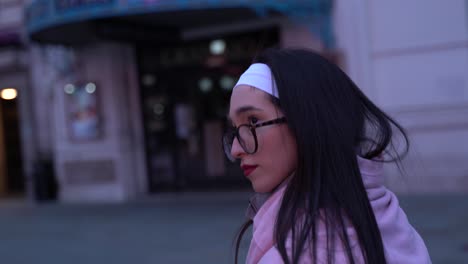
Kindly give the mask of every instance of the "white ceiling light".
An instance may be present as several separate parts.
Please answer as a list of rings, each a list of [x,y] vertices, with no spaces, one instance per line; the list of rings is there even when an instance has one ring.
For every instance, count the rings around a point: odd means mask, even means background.
[[[65,93],[69,94],[73,94],[75,91],[75,86],[72,84],[66,84],[64,87],[64,89]]]
[[[206,93],[212,90],[213,84],[212,80],[209,78],[205,77],[201,79],[200,79],[198,83],[199,87],[199,88],[202,92]]]
[[[85,87],[86,92],[91,94],[95,92],[96,90],[96,85],[93,83],[88,83]]]
[[[225,52],[226,44],[224,40],[212,40],[210,44],[210,52],[214,55],[219,55],[224,53]]]
[[[234,78],[230,77],[232,76],[225,75],[221,77],[220,81],[220,85],[223,90],[227,90],[228,91],[232,90],[232,89],[235,84]]]

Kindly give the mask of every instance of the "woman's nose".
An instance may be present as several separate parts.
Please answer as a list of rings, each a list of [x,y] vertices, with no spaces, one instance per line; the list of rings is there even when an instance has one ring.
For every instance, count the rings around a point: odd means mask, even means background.
[[[240,144],[237,138],[238,137],[235,137],[232,144],[231,152],[231,156],[237,159],[239,159],[244,155],[246,154],[244,150]]]

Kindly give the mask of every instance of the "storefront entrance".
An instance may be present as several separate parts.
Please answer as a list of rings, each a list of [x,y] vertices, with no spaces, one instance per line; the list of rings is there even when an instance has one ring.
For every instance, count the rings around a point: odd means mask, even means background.
[[[23,196],[25,187],[24,184],[24,179],[22,169],[22,160],[20,140],[19,121],[17,99],[3,100],[5,99],[0,98],[0,196],[5,197],[10,197]]]
[[[139,73],[145,132],[147,161],[150,191],[173,190],[190,190],[227,189],[249,187],[248,183],[239,169],[239,164],[230,163],[225,157],[222,147],[222,135],[226,127],[226,117],[231,90],[242,72],[247,68],[255,54],[261,49],[272,46],[278,43],[277,29],[273,28],[259,32],[181,43],[169,46],[151,47],[143,45],[137,48],[138,54]]]

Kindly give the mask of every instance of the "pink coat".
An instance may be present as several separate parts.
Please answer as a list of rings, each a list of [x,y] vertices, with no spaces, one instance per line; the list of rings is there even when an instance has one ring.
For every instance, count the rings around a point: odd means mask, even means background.
[[[401,208],[395,195],[383,186],[383,163],[363,159],[358,156],[358,161],[366,190],[382,236],[386,259],[389,264],[422,264],[431,263],[427,249],[421,237],[408,221],[407,217]],[[274,236],[274,229],[277,213],[279,209],[286,184],[282,184],[263,204],[253,218],[253,235],[247,257],[247,264],[267,264],[284,263],[276,247]],[[323,223],[318,223],[317,256],[318,263],[326,263],[326,235]],[[358,242],[357,236],[351,225],[347,225],[347,229],[353,254],[357,263],[363,263],[363,259]],[[347,255],[340,242],[337,242],[335,252],[335,263],[347,263]],[[306,249],[301,258],[300,263],[312,263],[309,249]],[[286,241],[286,248],[290,250],[291,241]]]

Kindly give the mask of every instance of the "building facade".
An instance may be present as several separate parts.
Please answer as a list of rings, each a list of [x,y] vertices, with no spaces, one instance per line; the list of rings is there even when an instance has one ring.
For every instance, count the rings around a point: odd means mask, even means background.
[[[26,181],[23,176],[25,171],[31,172],[33,170],[31,161],[35,158],[32,155],[31,146],[35,143],[27,139],[34,129],[31,125],[30,119],[28,122],[21,122],[22,118],[26,119],[31,116],[30,102],[29,98],[25,96],[30,88],[27,60],[27,50],[24,39],[22,34],[24,26],[23,12],[24,6],[22,1],[12,0],[0,1],[0,118],[0,197],[23,197],[27,196],[27,190],[31,183]]]
[[[412,140],[412,150],[405,161],[406,173],[402,178],[393,167],[388,167],[388,184],[398,191],[468,191],[468,167],[464,161],[467,157],[468,125],[464,114],[467,110],[467,51],[468,47],[467,2],[462,0],[448,2],[436,0],[414,2],[394,1],[390,4],[367,0],[280,1],[269,0],[245,1],[240,0],[192,1],[99,0],[91,1],[42,0],[30,2],[26,9],[26,34],[29,38],[30,81],[35,104],[32,113],[37,132],[36,154],[53,160],[55,175],[59,188],[59,199],[63,201],[121,201],[160,191],[242,188],[247,185],[236,168],[224,159],[220,139],[224,126],[229,89],[257,51],[267,47],[302,47],[314,49],[333,59],[344,69],[369,97],[406,127]]]
[[[346,57],[348,72],[369,97],[403,125],[408,131],[411,142],[411,148],[409,154],[403,163],[405,170],[402,176],[397,168],[388,166],[387,182],[390,187],[402,192],[466,192],[468,188],[468,125],[466,117],[468,106],[468,2],[463,0],[447,1],[434,0],[409,2],[400,0],[385,3],[367,0],[338,1],[335,12],[337,38]]]
[[[221,138],[226,122],[227,104],[231,88],[257,51],[263,48],[275,46],[305,46],[322,51],[333,41],[330,33],[331,1],[315,1],[284,6],[278,1],[33,1],[27,8],[28,34],[31,40],[31,81],[47,100],[44,107],[48,111],[36,111],[36,117],[46,129],[51,128],[52,133],[44,135],[42,148],[51,151],[59,190],[59,199],[63,201],[122,201],[159,191],[198,190],[243,188],[249,185],[236,167],[225,159],[221,144]],[[307,17],[301,14],[306,9]]]

